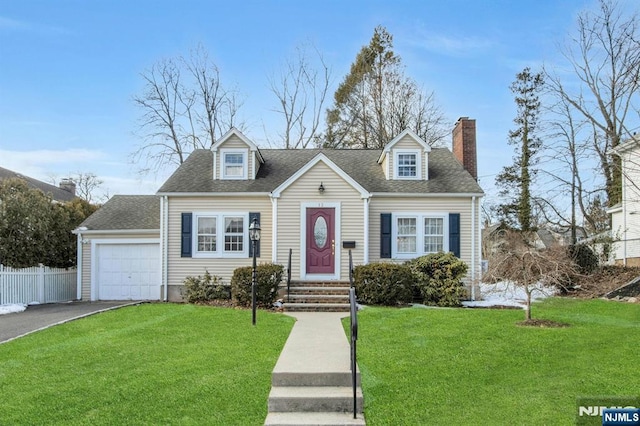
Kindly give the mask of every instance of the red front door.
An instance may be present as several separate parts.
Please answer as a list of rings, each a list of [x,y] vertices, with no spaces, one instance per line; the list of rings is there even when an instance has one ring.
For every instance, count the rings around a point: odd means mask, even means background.
[[[306,215],[306,272],[309,274],[335,274],[335,208],[307,208]]]

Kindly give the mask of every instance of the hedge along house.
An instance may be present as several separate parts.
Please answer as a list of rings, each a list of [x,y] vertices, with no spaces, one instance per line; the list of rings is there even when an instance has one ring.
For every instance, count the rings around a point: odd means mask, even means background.
[[[119,228],[113,220],[101,220],[100,210],[77,229],[82,260],[82,298],[96,300],[106,298],[134,298],[140,291],[127,288],[136,285],[129,276],[152,276],[146,272],[139,274],[134,270],[144,264],[156,267],[155,287],[146,293],[150,299],[181,300],[182,283],[188,275],[202,275],[206,270],[228,282],[236,268],[250,265],[252,256],[248,228],[254,217],[260,224],[263,234],[256,251],[259,261],[287,265],[291,249],[291,278],[298,281],[347,281],[349,276],[348,250],[352,252],[354,265],[380,261],[402,261],[432,252],[451,251],[469,265],[468,284],[479,278],[481,260],[480,221],[480,201],[483,193],[476,180],[475,121],[465,117],[458,120],[453,132],[453,153],[445,148],[432,148],[411,131],[405,131],[392,140],[381,150],[341,150],[327,149],[305,150],[260,149],[238,130],[232,129],[208,150],[195,150],[153,196],[138,197],[135,201],[153,210],[152,203],[158,203],[157,224],[148,218]],[[129,217],[131,222],[136,222],[134,198],[128,206],[121,197],[115,197],[101,208],[105,217]],[[130,262],[136,246],[150,254]],[[118,255],[127,272],[118,276]],[[155,250],[158,256],[155,261],[148,257]],[[120,296],[109,290],[120,287]],[[100,252],[121,251],[103,256]],[[104,249],[109,244],[117,249]]]

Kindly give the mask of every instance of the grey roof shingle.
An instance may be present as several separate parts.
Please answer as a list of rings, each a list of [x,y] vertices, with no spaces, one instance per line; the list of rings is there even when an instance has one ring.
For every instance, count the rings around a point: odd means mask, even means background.
[[[89,230],[154,230],[160,228],[160,197],[153,195],[115,195],[83,222],[78,227],[85,227]]]
[[[5,168],[0,167],[0,180],[15,178],[23,179],[31,188],[39,189],[44,193],[51,196],[53,200],[60,202],[67,202],[76,198],[76,195],[64,189],[58,187],[21,174]]]
[[[429,179],[420,181],[402,180],[386,180],[381,166],[377,163],[381,150],[359,150],[355,149],[343,150],[300,150],[266,149],[261,151],[265,161],[254,180],[213,180],[213,153],[209,150],[195,150],[162,186],[157,193],[208,193],[259,192],[270,193],[321,152],[363,187],[366,191],[374,193],[401,193],[414,194],[419,193],[452,194],[460,193],[471,194],[482,194],[482,190],[476,181],[462,166],[447,148],[434,148],[429,155]]]

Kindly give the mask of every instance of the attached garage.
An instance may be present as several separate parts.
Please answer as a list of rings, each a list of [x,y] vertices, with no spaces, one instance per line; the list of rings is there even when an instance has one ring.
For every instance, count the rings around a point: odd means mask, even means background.
[[[163,300],[160,237],[160,198],[153,195],[116,195],[90,216],[74,231],[78,239],[78,300]]]
[[[159,300],[161,295],[160,253],[159,242],[127,242],[119,240],[112,241],[94,241],[94,247],[92,251],[95,257],[94,267],[93,294],[92,300]]]

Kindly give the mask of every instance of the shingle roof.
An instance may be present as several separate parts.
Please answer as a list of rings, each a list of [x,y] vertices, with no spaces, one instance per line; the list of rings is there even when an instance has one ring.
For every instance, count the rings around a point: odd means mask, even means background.
[[[325,155],[366,190],[373,193],[406,193],[410,194],[423,193],[446,194],[466,193],[481,194],[482,190],[476,181],[462,166],[447,148],[434,148],[429,155],[429,180],[387,180],[384,175],[384,171],[377,161],[380,156],[381,150],[359,150],[355,149],[343,150],[298,150],[268,149],[260,150],[265,161],[254,180],[213,180],[213,153],[209,150],[195,150],[187,159],[161,187],[157,193],[226,193],[239,192],[270,193],[321,152]]]
[[[72,193],[64,189],[58,187],[21,174],[5,168],[0,167],[0,180],[14,178],[18,178],[24,180],[32,188],[38,189],[52,197],[54,201],[65,202],[73,200],[76,196]]]
[[[160,197],[153,195],[115,195],[110,199],[94,213],[78,226],[85,227],[89,230],[154,230],[160,228]]]

